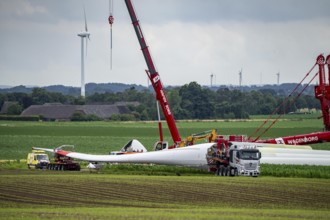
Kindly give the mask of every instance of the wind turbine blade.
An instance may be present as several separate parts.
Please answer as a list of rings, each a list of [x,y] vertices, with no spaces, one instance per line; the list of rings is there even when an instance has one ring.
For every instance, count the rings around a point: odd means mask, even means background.
[[[88,41],[86,37],[86,39],[86,58],[87,56]],[[88,37],[89,39],[89,36]]]
[[[83,6],[84,12],[85,26],[85,31],[88,32],[87,22],[86,15],[85,6]]]

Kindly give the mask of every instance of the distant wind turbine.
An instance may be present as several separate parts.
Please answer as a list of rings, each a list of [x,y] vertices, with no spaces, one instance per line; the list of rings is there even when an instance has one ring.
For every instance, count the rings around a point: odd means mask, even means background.
[[[77,35],[80,37],[81,37],[81,97],[85,97],[85,82],[84,65],[84,39],[86,39],[86,57],[87,55],[87,39],[90,40],[89,35],[90,37],[90,33],[88,31],[86,15],[85,8],[84,6],[84,10],[85,28],[85,32],[82,32]]]

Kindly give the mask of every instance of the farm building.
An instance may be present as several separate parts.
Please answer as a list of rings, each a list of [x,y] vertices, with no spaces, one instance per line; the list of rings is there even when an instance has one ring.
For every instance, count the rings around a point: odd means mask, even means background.
[[[38,115],[42,116],[46,120],[70,120],[74,113],[78,112],[84,115],[95,115],[102,119],[108,119],[114,114],[124,114],[131,113],[127,106],[129,105],[137,105],[137,103],[123,103],[108,105],[64,105],[60,103],[48,103],[43,105],[32,105],[26,109],[21,113],[21,116],[29,116]]]

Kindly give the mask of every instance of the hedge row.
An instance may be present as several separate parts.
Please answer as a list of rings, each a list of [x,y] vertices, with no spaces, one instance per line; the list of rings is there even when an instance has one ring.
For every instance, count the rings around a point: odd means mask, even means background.
[[[0,120],[4,120],[19,121],[38,121],[43,119],[41,117],[36,115],[37,116],[25,116],[9,115],[0,115]]]

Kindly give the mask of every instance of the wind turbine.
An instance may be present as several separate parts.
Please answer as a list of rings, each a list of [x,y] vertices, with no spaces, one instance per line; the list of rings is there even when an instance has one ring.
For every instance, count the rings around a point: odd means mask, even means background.
[[[90,37],[90,33],[88,31],[86,15],[85,8],[84,6],[84,11],[85,27],[85,31],[77,34],[79,35],[77,36],[81,37],[81,97],[85,98],[85,82],[84,65],[84,39],[86,39],[86,57],[87,55],[87,39],[90,40],[89,35]]]

